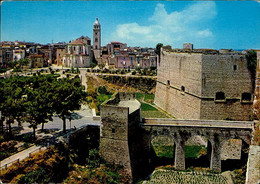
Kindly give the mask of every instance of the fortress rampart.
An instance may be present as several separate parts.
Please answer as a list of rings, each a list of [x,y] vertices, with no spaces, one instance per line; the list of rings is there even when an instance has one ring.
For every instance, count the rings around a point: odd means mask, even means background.
[[[161,56],[160,63],[158,63],[158,75],[155,99],[155,104],[170,113],[177,118],[188,119],[237,120],[250,120],[252,117],[252,110],[253,92],[251,74],[247,67],[247,62],[244,54],[236,53],[220,53],[214,50],[197,52],[162,51]]]

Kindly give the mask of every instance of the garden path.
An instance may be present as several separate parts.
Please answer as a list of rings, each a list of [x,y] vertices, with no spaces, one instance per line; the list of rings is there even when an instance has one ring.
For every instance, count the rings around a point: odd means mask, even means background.
[[[34,153],[40,150],[43,150],[47,148],[45,147],[37,146],[33,146],[27,149],[17,153],[5,159],[0,162],[0,166],[1,168],[6,166],[7,165],[8,165],[18,160],[19,158],[19,161],[23,160],[28,157],[29,157],[31,153]]]

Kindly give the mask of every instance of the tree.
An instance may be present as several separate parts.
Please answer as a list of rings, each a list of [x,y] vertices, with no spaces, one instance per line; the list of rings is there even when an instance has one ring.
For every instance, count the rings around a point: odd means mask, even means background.
[[[75,110],[80,109],[81,105],[81,103],[86,95],[84,91],[82,90],[84,89],[78,76],[72,79],[67,78],[63,78],[58,80],[54,85],[55,90],[54,101],[54,109],[55,111],[63,121],[63,131],[65,134],[66,130],[66,117],[70,117],[71,113]]]
[[[29,60],[27,59],[20,59],[18,62],[20,68],[29,64]]]
[[[40,86],[42,87],[36,88],[27,88],[27,95],[28,95],[26,103],[25,101],[26,110],[26,114],[25,119],[30,123],[29,127],[34,129],[33,130],[33,135],[35,139],[35,131],[36,130],[38,125],[42,123],[42,129],[44,124],[45,123],[49,121],[47,120],[52,120],[52,118],[53,112],[51,107],[52,105],[50,95],[46,89],[47,86],[43,85]]]
[[[161,49],[163,46],[163,44],[162,43],[158,43],[156,46],[155,52],[159,57],[159,62],[160,64],[161,56]]]
[[[11,125],[14,121],[16,119],[19,123],[20,124],[22,120],[21,119],[25,112],[24,105],[23,95],[25,94],[24,86],[25,86],[26,81],[25,77],[14,76],[9,78],[4,79],[1,83],[1,95],[0,100],[1,98],[0,104],[1,116],[5,118],[2,119],[5,119],[7,124],[8,124],[9,130],[10,135],[11,133]]]

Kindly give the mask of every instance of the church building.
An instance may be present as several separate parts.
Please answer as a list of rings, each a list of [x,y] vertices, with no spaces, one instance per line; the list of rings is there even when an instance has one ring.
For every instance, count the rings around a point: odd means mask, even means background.
[[[91,41],[89,37],[81,36],[81,37],[69,43],[66,48],[66,52],[63,57],[63,66],[68,67],[77,67],[81,68],[86,67],[90,67],[90,65],[92,61],[91,42]]]

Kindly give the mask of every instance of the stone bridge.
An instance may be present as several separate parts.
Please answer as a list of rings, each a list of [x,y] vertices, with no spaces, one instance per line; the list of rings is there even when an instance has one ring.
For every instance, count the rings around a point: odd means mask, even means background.
[[[174,160],[175,169],[181,170],[185,169],[185,142],[191,137],[197,135],[206,137],[208,140],[208,145],[211,149],[210,158],[210,169],[217,171],[221,171],[221,148],[226,141],[232,138],[240,139],[245,143],[250,145],[252,131],[254,127],[254,123],[249,121],[236,121],[206,120],[186,120],[164,119],[141,119],[141,103],[135,99],[135,94],[117,93],[108,101],[101,105],[100,147],[100,155],[108,162],[121,165],[125,168],[133,179],[145,174],[143,173],[152,167],[151,160],[152,153],[151,142],[154,137],[161,135],[165,135],[171,138],[174,142],[175,151]]]
[[[240,139],[246,144],[250,145],[251,139],[251,134],[254,127],[254,122],[248,121],[232,121],[190,120],[159,119],[143,119],[141,126],[145,131],[148,147],[151,147],[151,142],[153,138],[160,135],[164,135],[170,137],[174,141],[175,145],[175,153],[174,164],[176,169],[181,170],[185,170],[185,142],[190,138],[197,135],[207,137],[211,147],[210,170],[221,171],[221,160],[220,156],[222,147],[225,142],[230,139]]]

